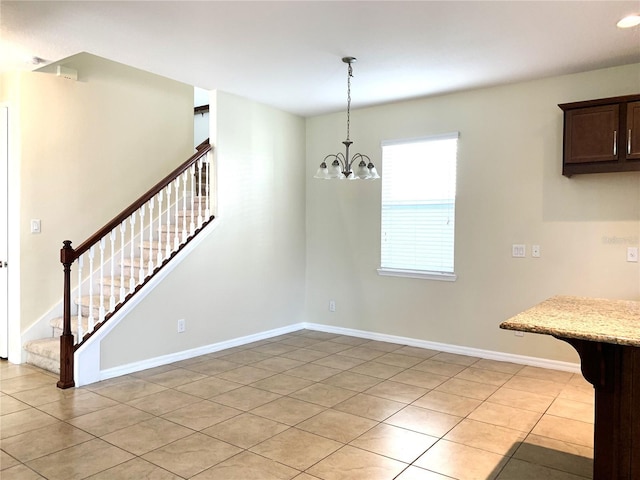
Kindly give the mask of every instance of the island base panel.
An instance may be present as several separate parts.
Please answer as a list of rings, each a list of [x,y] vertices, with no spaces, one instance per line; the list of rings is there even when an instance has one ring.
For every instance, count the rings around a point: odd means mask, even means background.
[[[640,480],[640,348],[628,346],[558,337],[573,346],[580,355],[582,372],[586,380],[594,386],[595,392],[594,463],[593,480]]]

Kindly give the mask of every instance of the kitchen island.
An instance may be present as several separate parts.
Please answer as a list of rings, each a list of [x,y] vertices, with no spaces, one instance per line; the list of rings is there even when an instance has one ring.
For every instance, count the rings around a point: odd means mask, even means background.
[[[551,335],[572,345],[580,356],[582,374],[595,390],[594,460],[593,480],[640,480],[640,301],[611,300],[564,296],[555,296],[515,316],[499,325],[503,329]]]

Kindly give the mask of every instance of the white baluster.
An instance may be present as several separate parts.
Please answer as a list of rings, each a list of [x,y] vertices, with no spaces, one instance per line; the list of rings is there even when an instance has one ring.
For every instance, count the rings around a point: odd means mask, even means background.
[[[206,155],[205,168],[205,178],[206,176],[205,185],[205,206],[206,204],[205,212],[205,216],[208,221],[210,218],[210,178],[211,180],[210,171],[210,165],[211,155],[209,151]]]
[[[149,238],[148,238],[150,253],[149,251],[148,270],[148,274],[151,275],[153,271],[154,267],[154,262],[152,249],[153,231],[153,213],[155,206],[155,197],[151,197],[149,204]]]
[[[126,229],[126,220],[120,224],[121,239],[120,260],[120,288],[119,303],[124,302],[125,295],[124,262],[125,239]]]
[[[140,246],[139,251],[140,249],[139,270],[139,282],[141,285],[144,281],[145,276],[144,265],[144,246],[143,242],[144,234],[144,225],[145,209],[144,205],[139,209],[140,223]]]
[[[115,229],[110,232],[111,250],[111,269],[110,288],[109,307],[109,311],[113,311],[115,308],[114,284],[115,280],[115,249],[116,233]]]
[[[134,247],[135,231],[136,213],[134,212],[129,219],[131,227],[130,246],[130,259],[129,288],[129,292],[133,293],[136,284],[135,279],[135,270],[133,262],[135,258]]]
[[[171,222],[171,205],[172,183],[167,184],[167,213],[166,228],[169,229]],[[166,259],[171,255],[171,243],[170,234],[167,230],[165,241],[166,239]],[[162,237],[162,229],[160,226],[159,232],[159,236]]]
[[[164,190],[160,190],[158,197],[158,236],[157,251],[158,249],[157,258],[157,264],[159,267],[162,263],[163,258],[162,237],[161,233],[162,221],[162,216],[163,212],[162,208],[164,197]]]
[[[94,323],[95,321],[93,309],[93,282],[94,262],[95,244],[89,248],[89,273],[88,277],[89,281],[89,304],[88,327],[88,332],[92,332],[94,328]]]
[[[197,222],[198,228],[202,227],[203,220],[202,213],[202,186],[203,188],[202,181],[202,177],[203,161],[202,157],[197,161],[198,183],[198,224]]]
[[[189,176],[191,179],[191,197],[190,216],[189,235],[193,235],[195,231],[194,213],[195,191],[195,164],[192,164],[189,170],[190,174]]]
[[[82,285],[83,265],[84,263],[82,254],[78,259],[78,297],[77,304],[78,302],[77,325],[77,334],[75,338],[75,343],[79,343],[84,335],[82,323],[82,318],[83,318],[81,302],[82,292]]]
[[[174,251],[178,250],[180,242],[179,239],[179,197],[180,175],[176,179],[176,187],[175,192],[176,190],[175,214],[174,237]]]
[[[101,237],[99,245],[100,253],[100,277],[99,290],[100,288],[99,299],[100,304],[99,307],[99,312],[98,321],[100,322],[104,321],[105,314],[104,301],[104,289],[102,284],[104,276],[104,254],[106,243],[105,237]]]
[[[188,170],[183,173],[183,219],[182,238],[182,242],[186,242],[187,238],[187,230],[186,207],[187,189],[188,179]]]

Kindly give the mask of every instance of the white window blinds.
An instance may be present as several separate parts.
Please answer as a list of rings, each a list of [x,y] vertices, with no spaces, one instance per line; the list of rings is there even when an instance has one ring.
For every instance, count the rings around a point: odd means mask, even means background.
[[[381,273],[388,271],[435,274],[454,274],[454,244],[457,143],[459,132],[416,139],[382,142],[383,153],[381,240]]]

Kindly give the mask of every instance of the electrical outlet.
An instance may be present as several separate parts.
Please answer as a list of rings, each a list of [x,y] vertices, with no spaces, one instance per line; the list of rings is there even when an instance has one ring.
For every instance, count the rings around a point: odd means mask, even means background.
[[[627,262],[638,262],[639,251],[638,247],[628,247],[627,250]]]
[[[517,337],[522,337],[524,336],[524,332],[519,331],[515,331],[514,334]]]
[[[526,256],[526,246],[523,244],[513,244],[512,247],[512,257],[521,258]]]
[[[182,333],[185,332],[186,328],[186,320],[184,319],[179,319],[177,323],[177,329],[178,333]]]
[[[336,304],[334,300],[330,300],[329,303],[329,311],[334,312],[336,311]]]

